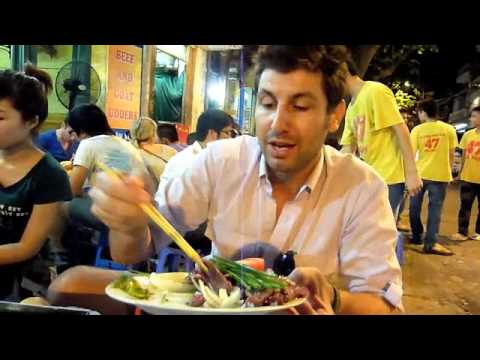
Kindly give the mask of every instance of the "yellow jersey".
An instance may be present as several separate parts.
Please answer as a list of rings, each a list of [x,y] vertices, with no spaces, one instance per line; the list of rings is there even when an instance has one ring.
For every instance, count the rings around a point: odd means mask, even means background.
[[[345,126],[340,145],[356,145],[362,159],[376,170],[386,183],[390,185],[405,182],[403,158],[401,149],[392,126],[405,123],[399,111],[394,94],[387,86],[378,82],[366,81],[354,101],[350,103],[347,109],[345,121]]]
[[[473,183],[480,184],[480,129],[473,129],[466,132],[463,136],[460,143],[460,147],[463,151],[464,163],[461,174],[460,178],[461,180]]]
[[[458,145],[457,135],[454,127],[441,121],[435,121],[427,122],[417,126],[412,130],[411,135],[412,145],[417,158],[416,164],[421,178],[427,180],[442,182],[449,182],[453,180],[450,159],[450,153],[453,152]]]

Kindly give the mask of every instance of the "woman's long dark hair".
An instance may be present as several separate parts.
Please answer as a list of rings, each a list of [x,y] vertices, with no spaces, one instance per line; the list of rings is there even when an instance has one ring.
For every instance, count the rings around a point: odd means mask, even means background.
[[[66,120],[72,129],[79,135],[84,133],[91,137],[99,135],[115,135],[109,124],[105,113],[97,106],[93,104],[82,104],[73,108],[69,113]]]

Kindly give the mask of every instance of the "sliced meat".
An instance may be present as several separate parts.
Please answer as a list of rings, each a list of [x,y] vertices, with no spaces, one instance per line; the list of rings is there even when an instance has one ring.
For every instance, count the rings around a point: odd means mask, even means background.
[[[274,304],[278,305],[282,305],[287,302],[288,302],[288,297],[285,293],[281,292],[274,292],[267,300],[267,304],[269,305]]]
[[[276,291],[271,289],[257,292],[250,294],[247,299],[247,303],[254,305],[255,307],[262,306],[268,306],[274,304],[278,305],[282,305],[289,302],[294,300],[300,298],[308,297],[309,293],[308,289],[304,287],[300,287],[295,285],[291,285],[280,291]]]
[[[206,301],[202,294],[195,294],[192,299],[190,305],[193,307],[202,307],[205,302]]]
[[[290,301],[287,299],[294,299],[296,298],[295,291],[295,287],[293,286],[287,286],[282,292],[287,300],[286,302]]]
[[[263,306],[266,301],[274,292],[275,291],[271,289],[267,289],[267,290],[255,292],[249,295],[246,301],[246,302],[251,304],[255,306],[255,307],[259,306]]]
[[[232,283],[227,279],[213,263],[207,260],[203,260],[205,264],[209,271],[205,274],[207,279],[206,284],[210,285],[213,290],[218,293],[220,289],[226,289],[228,294],[232,291],[233,287]]]

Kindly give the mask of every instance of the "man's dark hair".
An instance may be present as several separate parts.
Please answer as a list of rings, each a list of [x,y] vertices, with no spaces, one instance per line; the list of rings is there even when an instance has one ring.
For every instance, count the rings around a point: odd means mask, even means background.
[[[257,85],[263,71],[267,69],[271,69],[281,73],[288,73],[300,69],[304,69],[316,73],[321,73],[323,77],[323,88],[328,102],[327,109],[329,111],[333,110],[344,98],[346,86],[345,82],[347,74],[347,67],[345,64],[348,52],[346,47],[341,45],[309,45],[303,46],[281,45],[265,45],[260,47],[254,58],[254,62],[256,66]]]
[[[438,107],[437,103],[431,98],[427,98],[429,99],[422,100],[418,102],[417,107],[417,112],[420,111],[424,111],[427,115],[430,118],[434,118],[438,116]]]
[[[166,138],[172,143],[179,141],[178,134],[176,129],[175,124],[158,124],[157,130],[157,134],[159,138],[159,139]]]
[[[470,113],[475,112],[479,112],[480,114],[480,106],[477,106],[473,108],[472,109],[470,112]]]
[[[349,56],[346,61],[347,67],[349,72],[351,76],[359,76],[360,72],[358,68],[358,66],[356,62]]]
[[[113,135],[114,133],[108,124],[108,120],[104,112],[97,106],[93,104],[80,104],[82,105],[75,106],[69,113],[67,117],[67,122],[74,131],[79,135],[84,133],[91,137],[99,135]]]
[[[196,130],[196,140],[200,141],[204,141],[208,134],[209,130],[213,130],[218,134],[226,127],[232,125],[234,119],[228,114],[223,111],[216,109],[209,109],[200,115],[198,119]]]
[[[187,145],[192,145],[196,140],[196,133],[190,133],[187,138]]]
[[[34,135],[41,125],[46,119],[48,115],[48,105],[47,92],[52,88],[52,81],[49,74],[45,71],[37,68],[32,65],[26,64],[24,72],[15,72],[11,70],[0,71],[0,99],[7,99],[11,101],[13,106],[21,115],[24,121],[30,121],[38,117],[38,125],[31,131]]]

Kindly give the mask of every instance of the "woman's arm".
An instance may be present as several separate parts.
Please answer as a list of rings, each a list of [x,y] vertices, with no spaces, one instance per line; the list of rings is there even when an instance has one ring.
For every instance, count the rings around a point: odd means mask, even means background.
[[[83,194],[83,187],[88,175],[88,169],[82,166],[75,165],[70,175],[70,182],[72,190],[74,196],[82,196]]]
[[[60,210],[61,202],[57,202],[48,204],[34,205],[31,216],[21,238],[20,242],[0,246],[0,266],[18,263],[25,261],[35,256],[40,250],[46,241],[49,234],[53,229],[57,222],[61,221]]]

